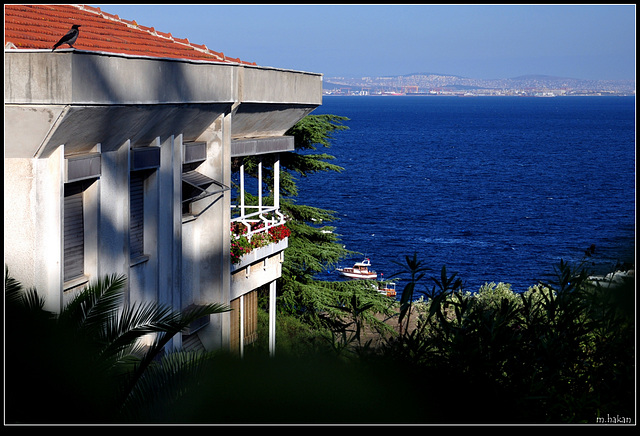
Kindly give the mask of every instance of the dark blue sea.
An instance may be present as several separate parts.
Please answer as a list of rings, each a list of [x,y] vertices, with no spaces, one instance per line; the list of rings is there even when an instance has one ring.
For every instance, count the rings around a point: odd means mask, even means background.
[[[332,223],[345,248],[362,254],[341,261],[340,266],[350,266],[366,255],[381,278],[388,278],[401,269],[396,263],[413,254],[428,268],[425,285],[431,276],[438,277],[443,266],[463,280],[466,290],[476,292],[485,282],[509,283],[519,293],[542,280],[547,282],[561,259],[576,265],[585,259],[592,273],[604,273],[625,262],[635,263],[635,97],[558,97],[554,98],[490,97],[373,96],[327,97],[313,114],[331,114],[348,117],[349,130],[334,132],[332,147],[326,150],[345,171],[338,173],[321,173],[300,179],[298,203],[335,211],[338,220]],[[330,270],[316,277],[327,280],[341,280],[335,271]],[[596,247],[592,257],[585,254],[592,244]]]

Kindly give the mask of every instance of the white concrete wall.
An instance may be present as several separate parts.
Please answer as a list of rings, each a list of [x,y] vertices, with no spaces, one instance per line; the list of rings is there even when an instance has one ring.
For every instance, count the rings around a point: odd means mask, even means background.
[[[9,273],[27,288],[34,287],[46,298],[46,309],[59,311],[62,300],[62,275],[61,271],[62,261],[62,200],[63,148],[44,160],[28,159],[5,159],[4,188],[4,232],[5,264],[9,269]]]
[[[270,283],[280,278],[282,271],[282,264],[285,253],[283,248],[279,248],[276,252],[265,257],[261,257],[259,261],[248,264],[232,272],[231,281],[231,301],[262,286]],[[280,241],[283,247],[287,247],[287,241]],[[273,249],[268,246],[263,249]]]
[[[148,104],[230,102],[237,100],[233,76],[235,66],[230,64],[217,64],[187,61],[176,61],[148,58],[138,58],[79,51],[59,52],[12,52],[5,52],[5,103],[73,104]]]
[[[135,58],[80,52],[18,52],[5,52],[5,261],[12,275],[26,287],[36,287],[46,298],[48,309],[58,312],[70,297],[63,284],[63,207],[65,155],[100,151],[101,177],[85,191],[85,273],[90,280],[113,273],[127,275],[130,301],[155,301],[179,310],[192,304],[229,303],[232,297],[280,277],[280,254],[273,257],[248,278],[231,277],[229,228],[230,224],[230,192],[200,200],[193,207],[197,219],[184,220],[181,204],[183,142],[196,140],[207,142],[207,159],[197,170],[229,187],[231,183],[231,140],[236,137],[278,136],[321,103],[321,75],[245,66]],[[160,166],[145,181],[145,260],[132,265],[129,252],[129,188],[131,147],[152,146],[160,147]],[[211,317],[211,323],[198,333],[207,348],[223,347],[229,343],[230,318],[228,313]]]
[[[267,103],[309,105],[317,106],[322,104],[322,76],[318,74],[250,66],[246,66],[242,70],[244,76],[241,97],[241,101],[253,103]]]

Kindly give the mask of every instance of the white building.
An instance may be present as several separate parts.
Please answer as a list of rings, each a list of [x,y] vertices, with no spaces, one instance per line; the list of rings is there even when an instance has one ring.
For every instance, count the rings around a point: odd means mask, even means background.
[[[239,265],[230,261],[231,209],[242,204],[232,204],[231,158],[252,155],[273,155],[294,150],[293,138],[282,136],[290,127],[322,103],[322,78],[320,74],[261,67],[235,59],[89,7],[66,5],[5,5],[5,262],[11,275],[26,287],[34,287],[45,296],[48,310],[59,312],[74,290],[97,278],[119,273],[128,277],[128,301],[155,301],[180,309],[204,303],[227,303],[235,310],[215,316],[174,340],[173,346],[241,349],[255,335],[256,288],[271,283],[271,302],[275,296],[275,280],[279,277],[287,239],[248,254]],[[52,53],[51,46],[74,24],[80,24],[80,36],[73,48],[63,45]],[[253,211],[242,207],[236,220],[248,221],[260,218]],[[270,312],[270,344],[274,347],[275,311]],[[280,224],[277,217],[266,225]]]

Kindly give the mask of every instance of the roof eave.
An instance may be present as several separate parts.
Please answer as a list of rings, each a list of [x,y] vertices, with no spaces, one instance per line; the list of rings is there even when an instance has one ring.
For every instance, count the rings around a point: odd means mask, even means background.
[[[230,65],[239,65],[248,66],[250,65],[229,61],[221,61],[198,59],[164,57],[150,56],[113,52],[100,51],[76,49],[77,48],[63,48],[59,49],[56,49],[55,52],[75,52],[81,54],[91,54],[104,56],[128,58],[129,59],[144,59],[151,60],[174,61],[194,63]],[[5,46],[5,53],[51,53],[51,49],[28,49],[12,48],[15,47],[10,41]],[[11,44],[11,48],[7,48],[8,44]]]

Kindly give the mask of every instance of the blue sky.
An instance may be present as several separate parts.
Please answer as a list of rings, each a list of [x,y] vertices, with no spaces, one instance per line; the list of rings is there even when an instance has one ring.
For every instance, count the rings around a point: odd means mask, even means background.
[[[377,5],[356,5],[128,5],[97,5],[103,10],[191,41],[233,57],[266,66],[322,73],[327,77],[340,76],[352,77],[408,74],[422,72],[449,74],[482,79],[509,78],[527,74],[538,74],[585,79],[635,79],[635,5]]]

